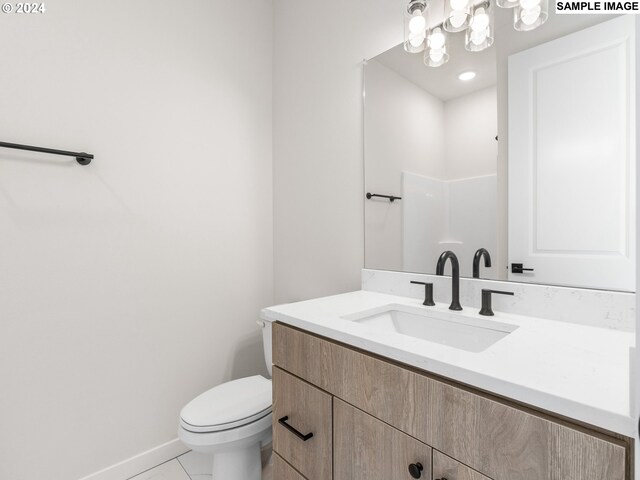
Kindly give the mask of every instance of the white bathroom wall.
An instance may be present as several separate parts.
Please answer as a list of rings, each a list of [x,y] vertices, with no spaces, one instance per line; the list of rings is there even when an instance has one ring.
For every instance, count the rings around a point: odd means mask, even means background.
[[[231,0],[208,2],[186,0],[181,2],[60,0],[48,3],[44,15],[0,15],[0,36],[4,66],[0,72],[0,129],[3,141],[89,151],[97,158],[85,168],[70,159],[0,149],[0,479],[74,480],[175,439],[179,409],[198,393],[230,378],[264,371],[259,332],[255,324],[260,308],[273,303],[272,237],[272,82],[271,1],[251,0],[250,14]]]
[[[402,41],[403,29],[399,14],[405,2],[401,0],[326,0],[320,3],[309,0],[274,0],[274,211],[275,285],[277,302],[290,301],[358,289],[364,259],[363,218],[362,67],[362,59],[373,57]]]
[[[397,172],[405,170],[426,176],[441,178],[446,175],[447,168],[443,138],[445,134],[443,122],[444,103],[426,91],[375,60],[367,61],[365,72],[366,104],[365,129],[366,181],[366,186],[374,189],[385,188],[394,188],[397,192],[401,187],[401,180]]]
[[[365,139],[364,150],[366,158],[365,173],[365,189],[369,192],[388,195],[404,196],[402,176],[405,171],[430,177],[442,178],[445,174],[445,163],[443,119],[443,102],[377,61],[373,60],[368,62],[365,70],[366,112],[364,119]],[[406,201],[400,201],[390,202],[385,199],[371,199],[366,202],[365,215],[365,249],[367,264],[380,269],[403,270],[403,213]],[[407,218],[405,214],[404,218],[406,226]]]
[[[449,195],[448,182],[407,172],[403,172],[402,234],[401,232],[403,255],[402,271],[413,272],[435,272],[436,261],[442,250],[441,240],[445,238],[449,229]]]
[[[440,250],[452,250],[460,260],[460,275],[471,277],[473,270],[473,259],[476,251],[480,248],[486,248],[495,257],[497,238],[496,217],[497,179],[495,174],[448,181],[449,219],[448,239],[459,240],[460,244],[447,245],[443,243]],[[485,267],[483,260],[480,272],[481,278],[497,279],[497,266],[494,259],[491,267]],[[448,263],[446,271],[450,268]]]
[[[460,260],[462,276],[472,276],[472,260],[476,250],[482,247],[488,250],[492,258],[492,267],[486,268],[482,262],[481,273],[482,278],[498,279],[504,276],[504,268],[498,269],[497,239],[507,234],[497,230],[504,227],[503,223],[498,226],[496,213],[497,201],[497,165],[498,143],[495,138],[497,134],[497,87],[493,86],[444,102],[444,122],[446,169],[446,177],[449,181],[449,238],[463,242],[459,244],[443,245],[441,250],[448,249],[454,251]]]
[[[493,86],[444,102],[444,130],[446,178],[451,180],[489,175],[496,175],[498,146],[496,139],[497,131],[497,88]]]

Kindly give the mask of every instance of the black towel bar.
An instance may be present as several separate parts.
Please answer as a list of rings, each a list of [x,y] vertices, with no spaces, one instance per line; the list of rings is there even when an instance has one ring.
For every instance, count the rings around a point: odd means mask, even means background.
[[[389,199],[390,202],[394,202],[396,200],[400,200],[403,198],[402,197],[386,195],[368,193],[367,192],[366,197],[367,199],[371,199],[372,197],[376,197]]]
[[[74,152],[52,149],[32,146],[10,143],[4,142],[0,142],[0,147],[14,149],[30,151],[58,155],[75,157],[76,161],[81,165],[87,165],[91,163],[92,159],[94,159],[94,155],[83,152]]]

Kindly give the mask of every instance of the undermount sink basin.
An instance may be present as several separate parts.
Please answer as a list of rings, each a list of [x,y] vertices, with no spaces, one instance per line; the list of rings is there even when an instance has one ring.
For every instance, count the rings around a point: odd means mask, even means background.
[[[396,333],[441,344],[471,352],[481,352],[505,337],[518,328],[517,326],[491,320],[487,320],[458,313],[452,313],[402,305],[388,305],[348,315],[342,318],[379,330]]]

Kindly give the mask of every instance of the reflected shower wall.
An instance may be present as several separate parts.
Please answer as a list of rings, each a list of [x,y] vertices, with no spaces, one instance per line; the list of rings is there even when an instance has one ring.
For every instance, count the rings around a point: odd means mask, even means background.
[[[452,250],[460,260],[460,272],[462,276],[471,276],[473,255],[477,249],[483,247],[492,253],[496,251],[497,240],[496,217],[497,175],[491,175],[451,180],[441,180],[407,172],[402,172],[402,194],[403,198],[402,215],[403,270],[413,272],[433,271],[439,255],[446,250]],[[496,265],[489,268],[482,268],[481,273],[482,278],[496,278]]]

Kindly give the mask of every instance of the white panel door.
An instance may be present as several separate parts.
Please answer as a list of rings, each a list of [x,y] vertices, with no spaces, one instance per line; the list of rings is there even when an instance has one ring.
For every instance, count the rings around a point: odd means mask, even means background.
[[[633,16],[622,16],[509,57],[509,250],[509,280],[610,289],[635,291],[635,24]],[[520,274],[512,273],[512,263],[521,263],[532,270]]]

